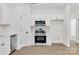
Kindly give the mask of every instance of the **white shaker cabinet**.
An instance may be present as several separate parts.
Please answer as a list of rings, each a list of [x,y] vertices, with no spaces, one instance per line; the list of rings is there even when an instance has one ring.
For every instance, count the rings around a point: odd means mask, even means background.
[[[9,39],[10,39],[7,33],[7,27],[5,27],[9,25],[7,24],[0,24],[0,55],[8,55],[10,52],[10,43]]]
[[[7,40],[6,39],[8,39],[6,37],[0,37],[0,55],[8,55],[10,53],[10,45],[9,45],[9,41]],[[6,38],[6,39],[5,38]]]

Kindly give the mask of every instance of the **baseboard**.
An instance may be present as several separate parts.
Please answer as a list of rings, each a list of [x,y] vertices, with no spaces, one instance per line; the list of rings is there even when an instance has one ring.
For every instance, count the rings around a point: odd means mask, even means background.
[[[60,45],[65,47],[66,46],[62,43],[52,43],[52,45]]]

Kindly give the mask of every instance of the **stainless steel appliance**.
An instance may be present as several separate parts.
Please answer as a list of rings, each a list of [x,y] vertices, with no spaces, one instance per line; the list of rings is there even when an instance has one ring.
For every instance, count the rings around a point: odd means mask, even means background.
[[[46,43],[46,36],[35,36],[35,43]]]
[[[38,26],[44,26],[45,25],[45,21],[35,21],[35,25]]]
[[[45,21],[35,21],[35,25],[37,28],[35,30],[35,43],[46,43],[46,29],[43,28],[44,25],[45,27]],[[39,28],[39,26],[40,26],[40,27]]]

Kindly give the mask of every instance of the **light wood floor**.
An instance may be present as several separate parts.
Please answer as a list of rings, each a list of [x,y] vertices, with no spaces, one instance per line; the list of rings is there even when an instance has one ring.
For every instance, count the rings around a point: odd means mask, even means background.
[[[21,48],[23,49],[17,50],[11,55],[79,55],[79,44],[75,44],[71,45],[72,46],[68,48],[63,45],[59,44],[61,45],[55,44],[51,46],[37,46],[25,47]]]

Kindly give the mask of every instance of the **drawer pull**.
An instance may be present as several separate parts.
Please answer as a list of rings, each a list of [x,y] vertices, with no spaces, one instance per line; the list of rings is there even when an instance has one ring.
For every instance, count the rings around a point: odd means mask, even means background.
[[[4,46],[6,44],[1,44],[1,46]]]

